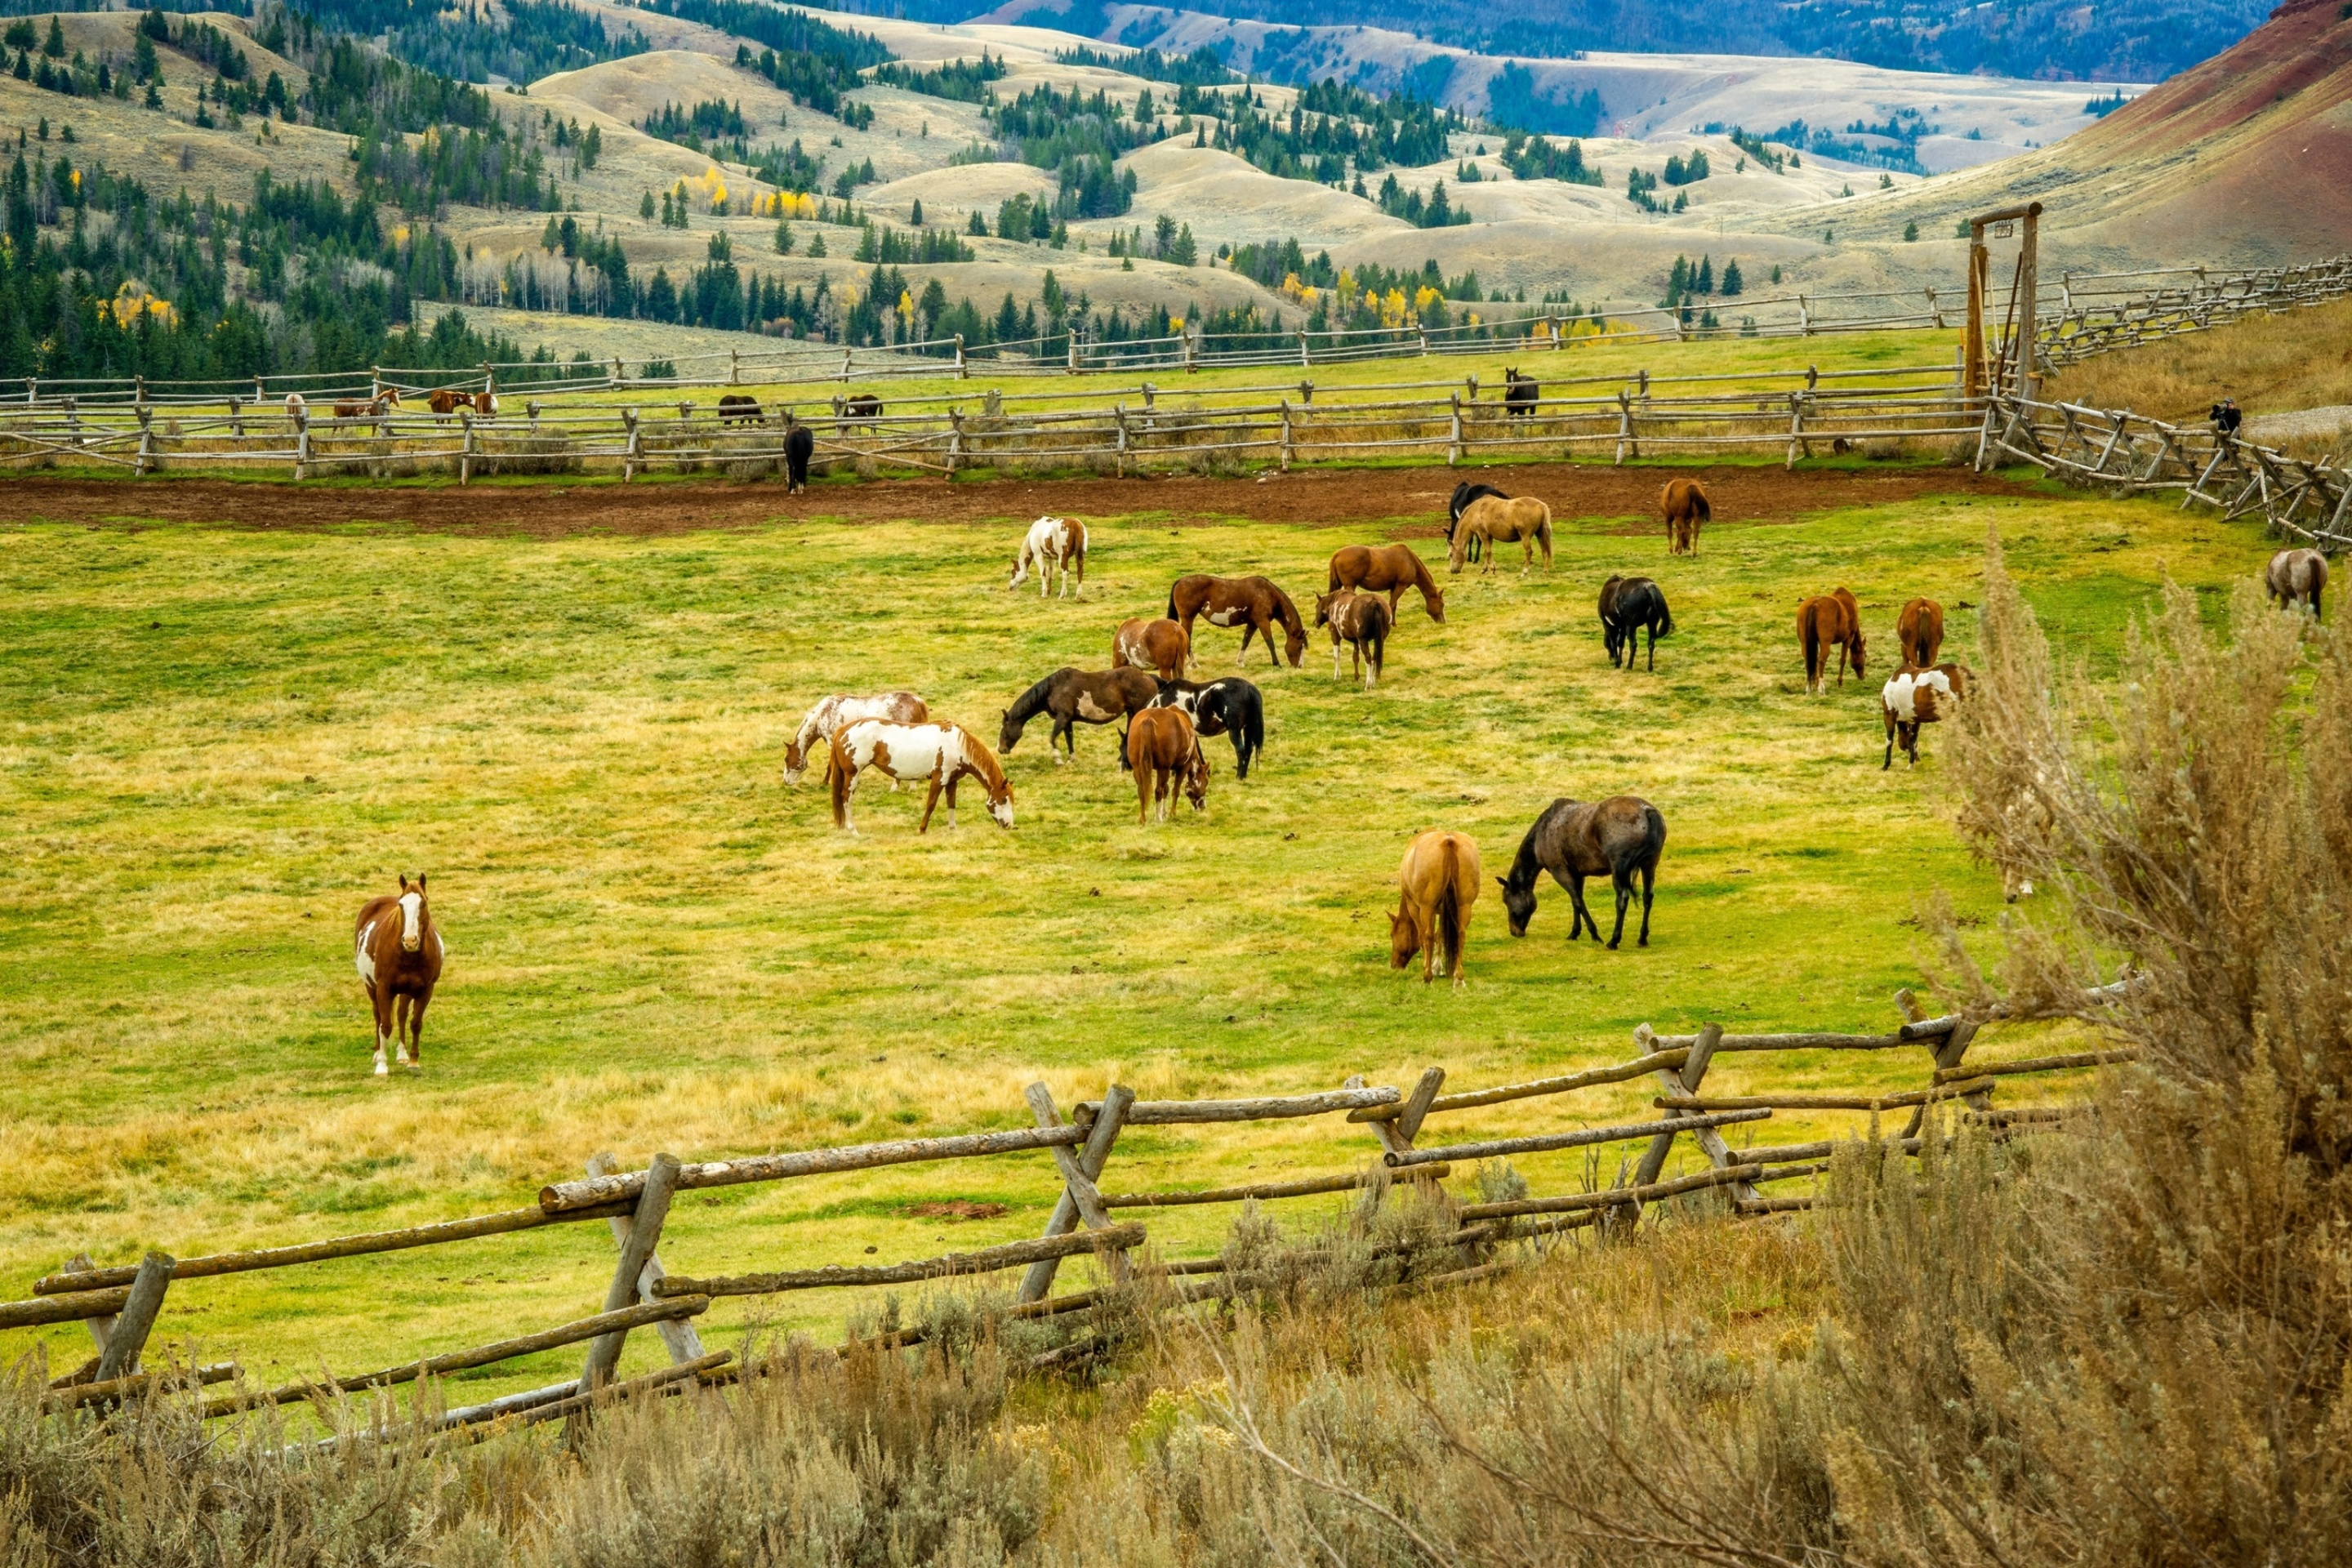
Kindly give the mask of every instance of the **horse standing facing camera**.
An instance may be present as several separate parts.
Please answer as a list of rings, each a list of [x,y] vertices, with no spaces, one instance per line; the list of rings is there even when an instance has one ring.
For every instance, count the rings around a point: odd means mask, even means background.
[[[420,873],[413,886],[404,874],[400,877],[401,893],[371,899],[361,910],[355,925],[355,966],[373,1006],[375,1032],[374,1073],[388,1076],[386,1044],[396,1040],[398,1063],[421,1068],[421,1022],[442,971],[445,946],[427,903],[425,874]]]

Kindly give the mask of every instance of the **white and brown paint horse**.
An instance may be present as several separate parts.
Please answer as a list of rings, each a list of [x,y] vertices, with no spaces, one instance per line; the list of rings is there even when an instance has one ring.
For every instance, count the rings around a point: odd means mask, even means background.
[[[1042,516],[1031,525],[1016,556],[1008,588],[1018,587],[1034,567],[1038,575],[1040,598],[1047,596],[1048,585],[1058,569],[1062,596],[1082,597],[1088,538],[1085,523],[1076,520],[1049,516]]]
[[[1494,546],[1504,542],[1523,543],[1523,572],[1531,567],[1538,546],[1547,570],[1552,566],[1552,531],[1550,508],[1535,498],[1484,497],[1465,506],[1452,531],[1449,557],[1450,572],[1460,573],[1472,540],[1485,541],[1485,572],[1491,573],[1495,564]]]
[[[864,720],[841,727],[831,737],[828,776],[834,820],[837,827],[856,835],[850,803],[860,773],[876,771],[904,784],[927,780],[930,787],[918,831],[924,834],[943,792],[948,805],[948,826],[954,827],[958,783],[968,776],[978,780],[986,793],[988,815],[1002,827],[1012,828],[1014,820],[1013,790],[996,758],[975,735],[957,724],[901,724],[881,720]]]
[[[1273,662],[1286,656],[1293,668],[1302,664],[1307,631],[1291,597],[1265,576],[1223,578],[1202,574],[1180,578],[1171,587],[1165,616],[1179,622],[1190,646],[1195,616],[1204,616],[1213,626],[1244,628],[1239,662],[1246,665],[1246,650],[1254,636],[1261,637]],[[1274,627],[1281,626],[1286,641],[1282,656],[1275,653]]]
[[[1384,666],[1385,640],[1392,626],[1389,605],[1378,594],[1341,590],[1318,595],[1317,627],[1330,626],[1335,680],[1340,679],[1339,662],[1341,645],[1346,643],[1354,658],[1350,671],[1360,678],[1365,691],[1374,689]]]
[[[340,399],[333,404],[334,416],[340,421],[356,421],[362,418],[379,419],[402,403],[401,395],[396,388],[383,388],[369,399],[349,398]]]
[[[398,1063],[421,1068],[421,1022],[442,972],[446,948],[427,904],[425,877],[421,872],[413,885],[404,874],[400,877],[401,893],[371,899],[360,910],[355,926],[354,963],[372,1006],[374,1026],[374,1073],[388,1076],[387,1043],[396,1043]]]
[[[1210,768],[1191,717],[1179,708],[1149,708],[1134,716],[1128,731],[1126,760],[1134,775],[1139,799],[1139,826],[1149,826],[1156,805],[1159,820],[1166,822],[1180,787],[1196,810],[1205,810]]]
[[[818,752],[825,749],[834,732],[847,724],[865,720],[881,720],[902,724],[919,724],[929,720],[926,701],[910,691],[892,691],[866,697],[835,694],[824,697],[806,714],[793,740],[788,743],[782,775],[787,785],[799,784]]]
[[[1883,771],[1891,767],[1892,756],[1899,744],[1912,765],[1916,765],[1918,732],[1922,725],[1940,721],[1952,708],[1966,699],[1970,674],[1965,666],[1949,663],[1923,668],[1907,662],[1887,679],[1882,689],[1882,709],[1886,738]]]
[[[2306,548],[2282,550],[2274,554],[2266,569],[2266,585],[2269,602],[2285,607],[2306,607],[2315,621],[2320,616],[2328,574],[2327,560],[2319,551]]]
[[[1416,837],[1406,850],[1400,869],[1401,899],[1399,910],[1391,917],[1391,968],[1404,970],[1416,953],[1423,955],[1424,984],[1435,975],[1451,974],[1454,989],[1465,988],[1464,956],[1470,912],[1479,895],[1481,864],[1475,838],[1452,830],[1430,830]]]
[[[1113,668],[1130,668],[1151,670],[1162,680],[1180,679],[1191,659],[1190,637],[1183,627],[1172,619],[1134,617],[1122,622],[1114,636]]]

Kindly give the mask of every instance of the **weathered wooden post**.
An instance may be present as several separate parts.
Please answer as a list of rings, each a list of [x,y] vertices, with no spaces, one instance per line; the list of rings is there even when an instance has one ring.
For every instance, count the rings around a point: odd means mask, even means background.
[[[78,399],[70,395],[63,399],[69,444],[79,447],[81,443],[80,424],[78,406]]]
[[[1151,411],[1155,405],[1156,386],[1148,380],[1139,384],[1146,411]]]
[[[967,379],[969,373],[963,333],[959,332],[954,335],[954,360],[956,379]]]
[[[307,479],[311,458],[311,437],[307,407],[299,405],[292,410],[296,437],[295,479],[299,481]]]
[[[496,389],[494,374],[490,362],[481,362],[480,367],[483,377],[484,390],[495,394]]]
[[[640,1279],[656,1249],[671,1205],[681,1163],[672,1155],[658,1152],[653,1159],[625,1239],[621,1242],[620,1258],[602,1310],[618,1311],[637,1302]],[[592,1342],[580,1380],[580,1392],[590,1393],[608,1383],[623,1351],[627,1330],[603,1334]]]
[[[161,1251],[149,1251],[142,1259],[124,1305],[108,1332],[92,1381],[103,1382],[137,1372],[142,1350],[152,1330],[173,1275],[176,1260]]]
[[[1116,425],[1115,471],[1118,477],[1126,478],[1129,446],[1129,430],[1124,403],[1120,402],[1115,405],[1114,411]]]
[[[706,1353],[696,1328],[688,1319],[665,1319],[654,1325],[665,1342],[674,1364],[696,1360]],[[658,1299],[653,1287],[667,1275],[656,1250],[649,1248],[637,1279],[635,1302],[624,1304],[652,1303]],[[614,1215],[607,1220],[617,1247],[626,1253],[636,1224],[632,1216]],[[586,1163],[587,1173],[593,1177],[613,1174],[620,1168],[616,1157],[608,1151],[593,1156]]]
[[[1290,468],[1293,456],[1293,432],[1290,402],[1286,398],[1280,401],[1280,427],[1279,468],[1286,472]]]
[[[1554,353],[1559,351],[1562,345],[1561,326],[1558,317],[1547,317],[1551,349]]]
[[[1935,1068],[1939,1071],[1959,1067],[1979,1026],[1974,1021],[1961,1019],[1938,1041],[1929,1037]],[[1895,993],[1895,1004],[1908,1024],[1923,1023],[1926,1016],[1914,993],[1906,987]],[[1916,1108],[1902,1137],[1908,1138],[1919,1135],[1924,1125],[1927,1107],[1924,1104]],[[1983,1110],[1990,1107],[1990,1090],[1977,1090],[1962,1097],[1971,1110]]]
[[[1197,372],[1198,323],[1188,321],[1182,335],[1183,368],[1188,374]]]
[[[227,400],[231,437],[241,440],[245,434],[242,418],[242,399],[232,395]]]
[[[1298,330],[1297,336],[1299,357],[1302,368],[1311,369],[1311,358],[1307,331],[1303,327]]]
[[[1456,392],[1450,395],[1450,418],[1447,462],[1450,467],[1458,464],[1464,454],[1465,443],[1461,393]]]
[[[1657,1073],[1661,1084],[1668,1095],[1695,1097],[1725,1033],[1719,1023],[1704,1024],[1680,1071],[1662,1067]],[[1654,1133],[1635,1169],[1631,1186],[1647,1186],[1658,1181],[1678,1131]],[[1711,1125],[1691,1128],[1692,1136],[1712,1164],[1719,1168],[1738,1163],[1718,1131]],[[1630,1200],[1608,1210],[1603,1228],[1621,1234],[1637,1223],[1642,1206],[1638,1200]],[[1647,1056],[1654,1048],[1651,1027],[1646,1023],[1635,1028],[1636,1050]],[[1731,1194],[1735,1203],[1758,1196],[1752,1183],[1733,1183]]]
[[[151,407],[142,401],[136,405],[135,413],[140,430],[140,440],[134,472],[135,477],[143,477],[152,471],[155,465],[154,437]]]
[[[960,466],[963,436],[963,416],[960,408],[950,412],[950,429],[946,458],[946,470],[951,479]]]
[[[473,409],[461,407],[458,411],[461,424],[462,441],[459,460],[458,475],[461,487],[469,484],[472,474],[474,455],[477,449],[477,437]]]
[[[613,368],[609,384],[617,388],[625,378],[625,366],[621,356],[615,355],[613,362]]]
[[[1618,396],[1620,406],[1620,423],[1613,466],[1622,466],[1630,456],[1638,456],[1638,445],[1635,438],[1631,394],[1627,389],[1621,387]]]
[[[729,384],[740,384],[740,351],[730,348],[729,352],[730,361]]]
[[[643,440],[638,410],[633,406],[622,410],[625,435],[623,478],[625,482],[633,481],[642,464]]]
[[[1790,431],[1785,467],[1792,470],[1799,458],[1801,447],[1805,456],[1810,456],[1810,445],[1804,437],[1803,425],[1806,394],[1793,390],[1790,395]]]
[[[1074,330],[1069,334],[1066,345],[1066,373],[1075,376],[1079,373],[1080,365],[1079,339],[1077,332]]]
[[[1134,1097],[1132,1091],[1116,1085],[1108,1089],[1084,1145],[1076,1151],[1064,1144],[1050,1149],[1065,1187],[1045,1233],[1049,1237],[1066,1234],[1082,1222],[1088,1230],[1109,1229],[1111,1222],[1095,1184]],[[1059,1260],[1046,1259],[1032,1264],[1018,1294],[1024,1303],[1043,1300],[1051,1287]],[[1062,1125],[1048,1087],[1041,1082],[1031,1084],[1024,1094],[1040,1128],[1051,1128]],[[1130,1268],[1125,1249],[1108,1252],[1107,1262],[1114,1283],[1124,1286],[1130,1278]]]
[[[1423,357],[1426,357],[1430,352],[1429,345],[1428,334],[1425,327],[1417,325],[1415,330],[1418,335],[1420,353]]]

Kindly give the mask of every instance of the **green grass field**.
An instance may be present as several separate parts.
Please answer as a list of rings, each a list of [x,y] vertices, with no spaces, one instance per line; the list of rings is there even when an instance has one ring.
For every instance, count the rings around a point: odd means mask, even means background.
[[[1100,668],[1119,617],[1157,613],[1178,574],[1265,572],[1305,598],[1332,548],[1385,531],[1098,518],[1084,604],[1003,590],[1022,519],[987,527],[782,520],[764,529],[645,540],[467,540],[372,526],[306,534],[139,524],[129,490],[119,526],[0,523],[0,882],[2,1294],[87,1248],[103,1262],[295,1241],[516,1205],[598,1150],[701,1157],[1028,1122],[1021,1086],[1043,1076],[1065,1106],[1116,1078],[1151,1097],[1402,1083],[1433,1062],[1466,1088],[1622,1058],[1633,1025],[1887,1027],[1894,990],[1920,977],[1917,901],[1937,888],[1989,929],[2000,889],[1950,833],[1935,730],[1918,770],[1881,773],[1876,692],[1902,600],[1926,592],[1952,610],[1947,657],[1971,657],[1980,551],[1993,524],[2063,658],[2112,679],[2126,623],[2168,575],[2216,594],[2267,556],[2255,534],[2147,502],[1949,497],[1709,532],[1696,562],[1670,562],[1654,528],[1562,510],[1556,571],[1464,578],[1438,627],[1408,599],[1378,693],[1335,682],[1320,643],[1300,670],[1251,668],[1266,696],[1270,748],[1244,784],[1220,739],[1208,813],[1142,829],[1108,729],[1081,730],[1076,766],[1051,766],[1041,724],[1009,759],[1020,822],[912,833],[919,795],[861,793],[861,837],[835,835],[820,788],[779,782],[782,744],[816,695],[906,685],[992,742],[1010,697],[1063,662]],[[603,1225],[174,1287],[159,1332],[260,1373],[387,1365],[593,1311],[612,1268]],[[1465,994],[1386,966],[1392,875],[1409,837],[1434,825],[1475,832],[1492,876],[1554,795],[1650,798],[1671,824],[1650,949],[1569,948],[1567,899],[1548,887],[1529,936],[1511,941],[1491,881],[1473,918]],[[1034,1234],[1056,1188],[1042,1155],[688,1194],[662,1246],[672,1273],[902,1259]],[[419,1074],[378,1080],[349,940],[358,904],[422,868],[450,950]],[[1125,1190],[1359,1168],[1372,1140],[1333,1122],[1134,1132],[1104,1181]],[[1791,627],[1796,597],[1841,582],[1864,602],[1874,679],[1806,698]],[[1661,578],[1681,625],[1651,675],[1611,670],[1593,618],[1598,582],[1629,567]],[[1726,1058],[1709,1089],[1919,1084],[1923,1058]],[[1448,1138],[1643,1112],[1652,1090],[1633,1085],[1433,1123]],[[839,1332],[841,1295],[721,1302],[705,1334],[755,1319]],[[1213,1248],[1230,1209],[1147,1215],[1172,1253]],[[571,1374],[570,1350],[462,1380],[467,1397]],[[74,1326],[0,1336],[0,1355],[47,1340],[53,1363],[81,1361],[87,1337]],[[960,1223],[908,1215],[910,1204],[946,1197],[1007,1204],[1003,1218]],[[1584,1180],[1581,1153],[1520,1161],[1539,1193]],[[1400,479],[1398,521],[1432,521],[1440,479]],[[1860,1117],[1776,1118],[1755,1141],[1860,1125]],[[1232,669],[1235,637],[1203,628],[1203,669]]]

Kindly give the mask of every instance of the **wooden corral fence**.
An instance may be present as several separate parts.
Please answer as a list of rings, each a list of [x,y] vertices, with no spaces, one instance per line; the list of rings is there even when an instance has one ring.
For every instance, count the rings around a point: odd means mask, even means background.
[[[415,1384],[562,1346],[586,1345],[577,1377],[428,1417],[429,1429],[503,1428],[578,1413],[612,1399],[740,1377],[733,1352],[707,1350],[694,1324],[718,1299],[825,1289],[906,1285],[1021,1271],[1018,1285],[991,1310],[1003,1321],[1078,1313],[1118,1295],[1141,1268],[1161,1274],[1177,1302],[1247,1293],[1266,1283],[1222,1256],[1130,1260],[1151,1238],[1141,1215],[1176,1206],[1265,1203],[1349,1192],[1376,1205],[1394,1183],[1414,1184],[1438,1205],[1444,1229],[1399,1249],[1425,1255],[1415,1283],[1462,1282],[1511,1267],[1502,1244],[1591,1227],[1629,1234],[1654,1204],[1719,1187],[1730,1215],[1765,1215],[1809,1207],[1810,1195],[1768,1196],[1767,1188],[1821,1173],[1841,1141],[1759,1142],[1778,1111],[1865,1115],[1864,1137],[1916,1154],[1936,1105],[2003,1135],[2059,1124],[2075,1112],[2063,1106],[1994,1107],[1995,1094],[2011,1079],[2127,1059],[2128,1051],[2091,1051],[2024,1059],[1969,1060],[1985,1019],[1927,1016],[1907,990],[1895,996],[1902,1019],[1884,1033],[1732,1033],[1715,1022],[1677,1037],[1638,1026],[1631,1060],[1538,1079],[1445,1092],[1446,1069],[1430,1067],[1408,1088],[1366,1085],[1360,1076],[1330,1091],[1243,1100],[1144,1101],[1120,1085],[1064,1111],[1042,1082],[1026,1090],[1030,1127],[694,1162],[659,1153],[640,1170],[596,1155],[582,1178],[550,1184],[526,1206],[404,1229],[183,1259],[154,1250],[135,1264],[99,1266],[85,1255],[35,1283],[29,1299],[0,1302],[0,1331],[82,1321],[97,1346],[94,1357],[51,1385],[53,1409],[116,1403],[159,1389],[188,1389],[206,1418]],[[383,1368],[264,1387],[248,1383],[234,1363],[144,1365],[166,1292],[225,1276],[478,1240],[545,1226],[603,1220],[619,1253],[598,1310],[551,1328]],[[769,1272],[707,1277],[669,1273],[656,1247],[687,1241],[671,1221],[677,1193],[929,1163],[1040,1155],[1051,1159],[1060,1193],[1037,1238],[906,1262],[844,1265],[799,1257]],[[1276,1122],[1343,1135],[1298,1138],[1313,1173],[1212,1189],[1126,1190],[1110,1178],[1120,1135],[1129,1128]],[[1735,1055],[1919,1051],[1912,1085],[1861,1094],[1707,1092],[1710,1068]],[[1568,1106],[1576,1091],[1654,1079],[1655,1116],[1629,1123],[1579,1125],[1569,1112],[1554,1129],[1514,1137],[1448,1140],[1435,1131],[1444,1118],[1499,1104],[1545,1099]],[[1621,1158],[1613,1183],[1583,1190],[1454,1205],[1434,1183],[1482,1161],[1615,1146]],[[628,1333],[648,1327],[662,1336],[668,1365],[623,1382],[614,1376]],[[1082,1255],[1098,1260],[1103,1284],[1055,1294],[1060,1263]],[[1086,1333],[1035,1359],[1041,1368],[1080,1359],[1100,1344]],[[1705,1164],[1685,1174],[1666,1174],[1677,1138],[1693,1139]],[[1906,1118],[1901,1132],[1881,1131],[1886,1113]],[[2110,1003],[2129,979],[2091,994]]]
[[[2247,317],[2321,304],[2352,294],[2352,254],[2303,266],[2217,274],[2206,268],[2177,268],[2137,274],[2062,275],[2053,295],[2042,296],[2052,317],[2040,331],[2043,363],[2061,367],[2111,350],[2139,346],[2163,338],[2213,328]]]

